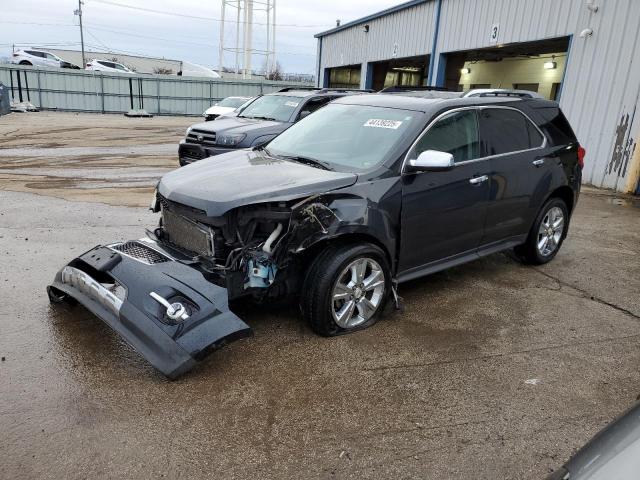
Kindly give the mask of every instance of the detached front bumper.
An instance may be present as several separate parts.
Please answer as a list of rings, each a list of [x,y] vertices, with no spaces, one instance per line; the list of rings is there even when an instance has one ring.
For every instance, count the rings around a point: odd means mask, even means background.
[[[182,166],[213,156],[238,150],[238,148],[231,148],[204,146],[193,143],[188,143],[182,140],[179,145],[179,149],[178,153],[180,166]]]
[[[252,335],[251,328],[228,309],[226,289],[208,282],[198,270],[173,258],[152,241],[146,239],[105,246],[98,246],[73,260],[58,272],[52,284],[47,288],[50,299],[54,302],[62,301],[67,296],[73,298],[106,323],[157,369],[170,378],[175,378],[189,370],[209,353],[235,340]],[[183,314],[176,318],[166,304],[183,306]]]

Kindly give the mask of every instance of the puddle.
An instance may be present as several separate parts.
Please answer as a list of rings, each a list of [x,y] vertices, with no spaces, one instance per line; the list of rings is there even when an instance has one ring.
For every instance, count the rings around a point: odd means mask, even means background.
[[[640,197],[636,196],[631,197],[627,197],[623,198],[619,197],[612,197],[607,199],[607,203],[620,206],[626,206],[640,208]]]

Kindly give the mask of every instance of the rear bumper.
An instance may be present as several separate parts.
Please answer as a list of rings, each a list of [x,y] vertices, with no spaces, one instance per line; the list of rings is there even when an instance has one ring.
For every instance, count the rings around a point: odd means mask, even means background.
[[[183,140],[180,143],[178,152],[180,165],[182,166],[213,156],[234,151],[238,148],[205,147],[198,144],[188,143]]]
[[[66,295],[76,300],[108,325],[157,369],[170,378],[175,378],[189,370],[211,352],[233,341],[252,335],[251,328],[228,309],[226,289],[208,282],[198,270],[174,259],[164,252],[153,242],[147,240],[107,246],[98,246],[73,260],[59,271],[47,291],[52,301],[59,301]],[[167,308],[150,296],[152,292],[172,303],[181,303],[186,309],[189,318],[173,321],[167,316]],[[121,245],[130,244],[134,246],[125,250]]]

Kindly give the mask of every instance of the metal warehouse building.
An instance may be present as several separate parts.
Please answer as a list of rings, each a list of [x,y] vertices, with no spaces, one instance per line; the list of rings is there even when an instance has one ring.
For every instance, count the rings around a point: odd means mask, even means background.
[[[318,81],[320,86],[331,87],[381,88],[392,85],[432,85],[457,90],[493,87],[535,90],[546,98],[557,100],[573,126],[581,143],[587,149],[584,182],[595,186],[615,189],[619,191],[640,193],[640,150],[635,147],[640,131],[640,69],[640,1],[636,0],[414,0],[318,34]]]

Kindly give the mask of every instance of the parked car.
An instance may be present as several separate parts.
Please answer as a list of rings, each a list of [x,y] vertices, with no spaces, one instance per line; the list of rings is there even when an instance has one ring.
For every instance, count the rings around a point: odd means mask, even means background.
[[[85,70],[96,71],[110,72],[121,73],[136,73],[130,69],[122,64],[110,61],[94,59],[86,63]]]
[[[640,469],[640,402],[636,404],[594,436],[586,445],[573,455],[565,465],[548,476],[547,480],[638,480]]]
[[[98,246],[73,260],[58,273],[48,292],[53,303],[74,298],[111,326],[157,368],[172,378],[187,370],[210,351],[251,333],[250,327],[230,311],[227,302],[252,297],[267,302],[279,298],[298,298],[303,319],[320,335],[334,336],[371,326],[378,319],[389,297],[398,303],[397,284],[513,247],[524,261],[539,265],[554,259],[567,234],[571,216],[578,199],[585,152],[555,101],[506,97],[428,99],[398,95],[376,94],[342,96],[295,124],[264,146],[230,152],[169,172],[159,181],[151,210],[161,213],[158,227],[145,239]],[[266,103],[251,111],[253,115],[292,120],[311,99],[326,99],[315,91],[262,96]]]
[[[266,143],[298,121],[338,97],[363,93],[357,90],[339,90],[312,88],[284,88],[277,92],[259,97],[243,108],[237,115],[220,118],[215,122],[195,124],[187,129],[186,136],[179,146],[179,162],[181,166],[212,156],[240,149],[253,147]]]
[[[215,104],[204,112],[205,121],[210,121],[215,119],[222,115],[230,113],[239,108],[254,97],[231,96],[226,98]]]
[[[61,64],[72,65],[53,54],[45,51],[30,49],[21,49],[13,52],[10,63],[22,65],[28,65],[46,67],[60,67],[63,65]]]
[[[178,76],[193,77],[216,78],[221,78],[219,73],[207,67],[200,65],[188,62],[183,61],[181,64],[181,68],[177,74]]]

